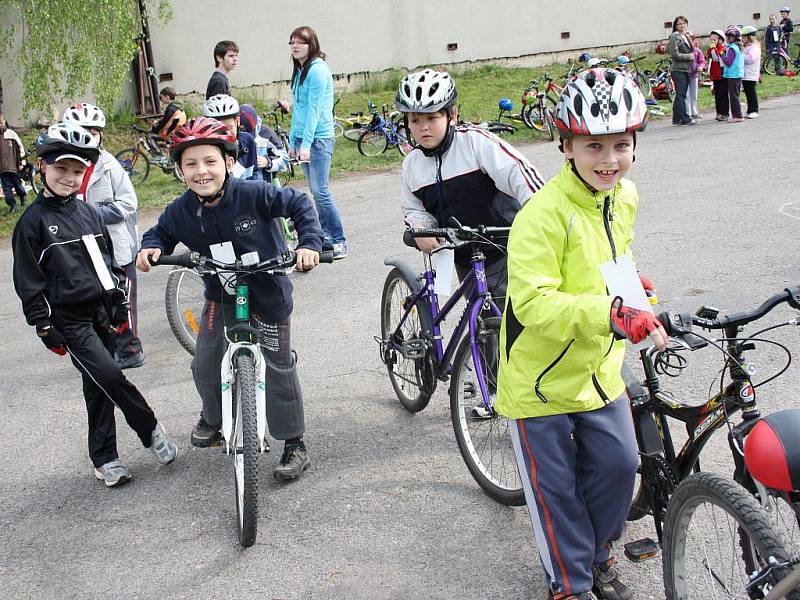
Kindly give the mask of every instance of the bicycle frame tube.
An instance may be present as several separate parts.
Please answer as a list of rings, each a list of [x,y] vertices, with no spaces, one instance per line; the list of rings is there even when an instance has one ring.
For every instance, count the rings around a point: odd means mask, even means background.
[[[483,369],[480,367],[482,359],[480,355],[477,321],[481,310],[486,302],[495,317],[501,317],[501,312],[492,299],[487,284],[483,259],[473,261],[473,268],[471,272],[476,282],[474,293],[469,296],[470,301],[469,332],[473,364],[478,381],[482,400],[487,409],[491,409],[490,396]]]

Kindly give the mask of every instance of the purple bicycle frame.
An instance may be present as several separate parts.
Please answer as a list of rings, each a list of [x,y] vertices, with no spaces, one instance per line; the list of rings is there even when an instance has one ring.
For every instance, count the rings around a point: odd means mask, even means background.
[[[482,398],[487,409],[493,409],[487,400],[489,396],[483,370],[476,367],[481,363],[478,344],[477,318],[486,302],[495,316],[500,318],[501,312],[491,297],[487,284],[483,256],[472,257],[472,268],[445,305],[440,310],[435,289],[435,272],[430,268],[423,273],[424,285],[414,294],[396,329],[402,326],[414,306],[426,296],[429,304],[432,321],[434,347],[437,361],[437,376],[450,375],[452,368],[451,359],[467,325],[469,330],[471,349]],[[446,347],[443,350],[441,324],[462,296],[466,299],[467,305]],[[468,311],[468,319],[463,318]]]

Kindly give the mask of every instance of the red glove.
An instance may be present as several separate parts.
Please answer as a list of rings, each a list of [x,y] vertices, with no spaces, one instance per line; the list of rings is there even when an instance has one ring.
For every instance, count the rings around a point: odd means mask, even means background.
[[[646,275],[639,274],[640,281],[642,285],[650,304],[658,304],[658,299],[656,289],[654,285],[650,279]]]
[[[66,341],[63,335],[51,325],[47,324],[36,328],[36,333],[46,347],[52,352],[60,356],[64,356],[66,353]]]
[[[626,338],[635,344],[644,341],[651,332],[657,331],[660,323],[656,317],[652,313],[630,307],[623,306],[621,297],[617,296],[612,302],[611,307],[611,328],[613,332],[622,338]]]

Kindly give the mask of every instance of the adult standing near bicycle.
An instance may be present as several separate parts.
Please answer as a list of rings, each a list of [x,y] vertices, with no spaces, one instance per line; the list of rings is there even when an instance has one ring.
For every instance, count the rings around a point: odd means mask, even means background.
[[[620,372],[625,354],[624,337],[636,343],[649,338],[662,350],[667,342],[666,332],[651,312],[635,309],[619,296],[611,298],[602,270],[617,271],[619,263],[627,262],[634,273],[630,254],[638,199],[634,183],[624,179],[633,162],[637,131],[646,128],[647,109],[643,95],[630,76],[611,69],[589,69],[566,84],[556,109],[556,122],[566,160],[561,170],[521,209],[512,226],[508,246],[508,294],[500,332],[500,352],[496,411],[511,420],[510,430],[540,558],[545,569],[550,599],[630,600],[633,595],[614,570],[610,544],[621,535],[630,506],[638,461],[638,452],[630,408]]]
[[[672,119],[673,125],[693,125],[697,122],[687,113],[686,101],[688,90],[690,73],[694,63],[694,46],[687,32],[688,20],[683,16],[677,16],[673,22],[673,30],[668,41],[669,52],[671,59],[671,72],[675,87],[675,97],[673,103],[673,114]]]
[[[333,112],[334,92],[332,74],[326,62],[315,30],[308,26],[301,26],[292,31],[289,40],[293,65],[291,84],[293,101],[291,126],[289,136],[289,156],[300,159],[302,168],[315,202],[321,227],[325,237],[324,248],[332,248],[335,259],[344,259],[349,252],[339,212],[334,198],[329,189],[330,166],[335,143]]]
[[[286,250],[283,239],[271,222],[278,217],[292,218],[297,231],[298,240],[296,268],[303,272],[318,265],[323,236],[313,206],[308,196],[291,188],[279,188],[262,181],[247,181],[230,176],[238,146],[235,134],[219,121],[197,116],[171,135],[170,155],[181,170],[188,189],[165,209],[155,226],[145,232],[136,266],[145,273],[150,270],[149,258],[156,262],[161,254],[170,254],[179,242],[191,250],[230,263],[255,251],[261,259],[278,256]],[[251,317],[263,335],[263,353],[266,365],[267,417],[271,436],[285,441],[283,455],[274,472],[275,477],[287,480],[298,479],[311,463],[304,441],[304,412],[299,380],[291,345],[292,284],[287,276],[263,274],[254,277],[249,286]],[[198,447],[220,446],[221,442],[222,398],[220,366],[227,347],[226,324],[235,322],[236,298],[217,276],[207,275],[204,279],[206,299],[192,363],[193,380],[203,403],[200,418],[191,435],[191,445]]]
[[[140,392],[126,377],[114,360],[115,337],[128,327],[129,314],[125,286],[125,273],[114,261],[110,236],[98,213],[76,197],[86,171],[99,157],[98,145],[86,129],[71,123],[57,123],[38,137],[35,144],[44,189],[17,223],[12,237],[14,287],[21,301],[26,319],[47,349],[61,356],[69,354],[74,366],[81,374],[88,418],[88,445],[95,476],[111,488],[131,480],[131,474],[120,461],[117,450],[114,411],[118,407],[145,447],[149,448],[158,464],[165,465],[177,458],[177,446],[167,438],[163,427]]]
[[[98,212],[112,239],[115,261],[125,272],[127,284],[127,300],[130,308],[129,327],[116,337],[116,363],[123,369],[141,367],[146,360],[138,333],[138,320],[137,281],[134,261],[138,248],[138,233],[136,216],[138,205],[136,193],[128,175],[118,161],[102,147],[102,134],[106,124],[105,113],[95,105],[83,102],[71,105],[63,114],[63,121],[81,126],[90,132],[99,149],[99,157],[96,163],[88,168],[82,185],[79,191],[79,198],[93,206]]]
[[[216,95],[220,94],[231,95],[229,76],[232,71],[238,66],[239,48],[236,42],[231,40],[222,40],[215,45],[214,54],[215,69],[211,76],[207,85],[206,96],[206,100]]]

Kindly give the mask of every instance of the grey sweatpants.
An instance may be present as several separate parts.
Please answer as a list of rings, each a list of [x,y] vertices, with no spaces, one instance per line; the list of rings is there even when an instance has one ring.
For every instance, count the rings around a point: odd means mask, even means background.
[[[590,591],[592,586],[592,566],[609,559],[611,542],[620,537],[629,511],[639,459],[628,397],[624,395],[605,407],[594,411],[520,419],[511,424],[510,430],[540,559],[551,591],[570,595]]]
[[[290,344],[290,318],[280,322],[263,321],[256,315],[251,313],[251,323],[263,332],[262,354],[266,361],[266,386],[267,420],[270,434],[274,439],[284,440],[304,436],[304,410],[295,361]],[[202,400],[202,416],[209,425],[219,427],[222,423],[222,405],[220,365],[228,346],[224,334],[224,326],[234,324],[234,305],[223,305],[218,302],[206,301],[197,338],[195,354],[191,367],[196,388]]]

